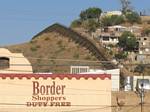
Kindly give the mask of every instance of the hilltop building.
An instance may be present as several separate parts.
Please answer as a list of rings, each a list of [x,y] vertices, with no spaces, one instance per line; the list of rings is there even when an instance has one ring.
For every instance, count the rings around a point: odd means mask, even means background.
[[[122,15],[122,12],[120,11],[106,11],[108,12],[104,12],[100,15],[103,17],[104,16],[111,16],[115,15],[120,16]]]

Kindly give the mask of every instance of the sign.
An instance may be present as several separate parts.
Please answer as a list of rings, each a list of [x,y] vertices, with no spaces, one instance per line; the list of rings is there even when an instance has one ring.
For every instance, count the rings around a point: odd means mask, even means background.
[[[93,112],[111,112],[111,76],[107,74],[87,74],[89,75],[79,74],[75,75],[69,74],[41,74],[43,75],[35,74],[0,74],[0,110],[3,112],[72,112],[76,111]]]

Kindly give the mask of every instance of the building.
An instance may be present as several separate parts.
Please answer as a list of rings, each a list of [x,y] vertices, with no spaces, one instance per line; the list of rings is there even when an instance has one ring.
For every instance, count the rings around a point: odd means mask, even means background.
[[[126,27],[119,25],[113,25],[115,26],[110,26],[108,27],[109,31],[114,32],[118,32],[119,33],[120,32],[121,33],[125,31],[127,31],[127,27]]]
[[[122,12],[120,11],[106,11],[108,12],[104,12],[100,15],[103,17],[104,16],[111,16],[115,15],[120,16],[122,15]]]
[[[148,37],[144,36],[146,37],[140,37],[139,40],[139,54],[150,54],[150,37],[146,36]]]
[[[0,73],[33,73],[31,64],[30,63],[27,59],[27,58],[24,57],[22,53],[11,53],[8,49],[4,48],[0,48]]]
[[[116,45],[119,41],[119,37],[113,34],[107,33],[103,33],[99,36],[99,40],[102,44],[106,45],[113,44],[111,45]]]
[[[140,37],[142,33],[142,27],[137,26],[133,26],[127,27],[119,25],[113,25],[115,26],[110,26],[95,30],[97,31],[93,33],[92,34],[93,38],[95,38],[99,39],[99,41],[103,44],[110,45],[108,44],[116,45],[119,41],[119,39],[123,32],[128,31],[132,33],[137,37]]]
[[[73,74],[77,74],[85,72],[89,72],[89,68],[90,70],[89,66],[71,66],[70,69],[70,73]]]
[[[137,37],[141,36],[142,32],[143,27],[142,29],[142,27],[133,25],[133,26],[128,27],[127,30],[128,31],[129,31],[135,35]]]
[[[139,37],[139,52],[137,56],[137,61],[139,62],[146,63],[150,63],[150,37],[146,36],[144,37]]]
[[[119,91],[120,89],[120,70],[118,69],[106,70],[94,69],[90,69],[89,72],[85,73],[80,73],[83,74],[111,74],[112,84],[112,88],[111,86],[112,90],[113,91]]]
[[[0,74],[0,108],[1,112],[30,112],[28,111],[35,112],[72,112],[81,111],[79,110],[86,112],[111,112],[111,75],[105,74],[90,74],[86,75],[78,74],[64,74],[66,75],[60,74],[50,74],[52,75],[46,74],[12,74]]]
[[[115,45],[119,42],[119,38],[123,32],[127,30],[127,27],[126,27],[119,25],[114,25],[116,26],[111,26],[102,28],[100,32],[99,28],[95,33],[94,35],[93,33],[94,38],[98,38],[101,43],[104,44],[108,45],[109,44]]]

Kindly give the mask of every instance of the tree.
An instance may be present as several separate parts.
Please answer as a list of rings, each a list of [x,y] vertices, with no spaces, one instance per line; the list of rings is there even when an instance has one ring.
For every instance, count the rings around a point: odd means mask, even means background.
[[[109,17],[105,16],[107,17],[103,17],[101,21],[102,26],[111,26],[112,24],[111,17],[107,16]]]
[[[138,44],[137,45],[137,40],[134,35],[130,32],[128,31],[127,31],[123,32],[123,33],[119,39],[119,45],[122,49],[123,47],[123,50],[128,51],[133,51],[137,48]]]
[[[141,18],[137,12],[129,11],[130,12],[126,12],[125,16],[129,23],[133,24],[134,23],[141,23]]]
[[[102,19],[102,25],[105,26],[109,26],[116,25],[120,24],[124,22],[124,17],[123,16],[113,15],[111,16],[107,16],[103,18]]]
[[[100,25],[99,22],[98,22],[93,19],[89,19],[87,20],[82,23],[82,26],[90,32],[95,31],[97,27],[101,26]]]
[[[128,55],[126,52],[120,51],[122,52],[120,52],[117,54],[115,54],[115,57],[118,59],[126,59]]]
[[[79,27],[83,24],[82,23],[79,19],[75,20],[71,23],[70,27],[71,26],[72,28]]]
[[[97,19],[99,21],[100,16],[102,12],[103,11],[99,8],[93,7],[94,8],[89,8],[83,11],[81,11],[80,16],[81,21],[82,20],[93,19]]]

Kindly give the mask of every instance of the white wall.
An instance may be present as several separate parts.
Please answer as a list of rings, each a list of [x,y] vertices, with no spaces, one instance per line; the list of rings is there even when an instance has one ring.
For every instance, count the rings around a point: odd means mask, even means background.
[[[86,73],[81,73],[84,74],[111,74],[112,86],[112,91],[119,91],[120,89],[119,90],[120,86],[120,69],[104,70],[94,69],[90,69],[90,71]]]

